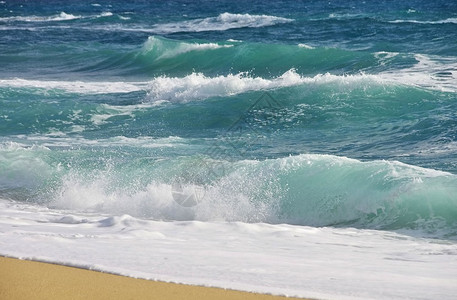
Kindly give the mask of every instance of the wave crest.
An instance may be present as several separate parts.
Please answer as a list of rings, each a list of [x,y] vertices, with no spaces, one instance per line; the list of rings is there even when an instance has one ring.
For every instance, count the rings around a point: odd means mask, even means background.
[[[349,84],[366,81],[382,82],[382,79],[373,75],[345,75],[341,76],[329,74],[320,74],[313,77],[304,77],[298,74],[293,68],[278,77],[270,79],[259,77],[253,77],[246,73],[231,74],[224,76],[208,77],[201,73],[193,73],[184,77],[169,77],[163,76],[153,79],[150,84],[149,97],[152,101],[158,101],[163,100],[179,102],[183,102],[195,100],[201,100],[212,97],[223,96],[230,96],[251,91],[267,90],[304,84],[323,84],[330,83]]]
[[[391,21],[388,22],[390,23],[407,23],[426,24],[446,24],[450,23],[457,24],[457,18],[447,18],[447,19],[432,21],[428,21],[409,19],[399,19]]]
[[[153,54],[156,60],[157,59],[171,58],[178,55],[194,51],[202,51],[233,47],[233,45],[222,45],[215,43],[193,43],[183,42],[175,43],[177,42],[161,38],[150,36],[143,46],[142,54]]]
[[[166,34],[180,32],[191,32],[214,31],[223,31],[237,28],[254,27],[252,28],[270,26],[283,23],[288,23],[294,21],[293,19],[267,15],[234,14],[226,12],[216,17],[211,17],[186,21],[171,23],[159,24],[154,27],[154,31],[158,33]]]
[[[50,16],[38,16],[34,15],[30,16],[18,16],[4,17],[0,17],[0,21],[9,22],[19,21],[20,22],[52,22],[65,21],[81,19],[92,18],[96,18],[109,17],[114,15],[110,12],[102,12],[101,14],[88,16],[76,15],[71,14],[64,12],[60,12],[59,14]]]
[[[232,162],[201,157],[181,157],[144,163],[144,157],[133,157],[130,162],[122,162],[113,157],[103,160],[101,155],[94,166],[94,151],[89,151],[70,164],[63,161],[50,159],[50,149],[8,144],[0,148],[0,167],[5,171],[0,174],[0,196],[4,198],[48,203],[50,207],[131,215],[156,219],[213,221],[217,220],[251,222],[284,223],[314,226],[351,226],[376,229],[420,229],[432,232],[446,227],[455,233],[457,228],[457,176],[450,173],[409,165],[395,161],[374,160],[365,162],[349,158],[330,155],[306,154],[266,160],[243,160]],[[198,200],[198,206],[184,207],[176,202],[173,195],[176,179],[180,182],[183,191],[197,189],[205,191]],[[208,171],[208,166],[217,168],[217,172]],[[197,181],[190,171],[199,175]],[[41,170],[36,173],[29,170]]]

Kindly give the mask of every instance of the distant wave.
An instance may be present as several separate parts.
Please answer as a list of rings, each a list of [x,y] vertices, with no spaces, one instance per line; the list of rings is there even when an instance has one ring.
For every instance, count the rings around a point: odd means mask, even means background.
[[[66,21],[79,19],[90,18],[95,18],[108,17],[114,14],[110,12],[103,12],[102,14],[86,16],[69,14],[62,11],[60,14],[49,16],[38,16],[34,15],[30,16],[18,16],[4,17],[0,17],[0,21],[9,22],[15,21],[26,22],[47,22]]]
[[[365,18],[369,16],[365,14],[351,14],[347,13],[347,14],[334,13],[330,13],[328,16],[329,19],[339,19],[337,20],[352,19]]]
[[[315,48],[309,45],[303,43],[299,43],[298,46],[298,47],[306,49],[315,49]]]
[[[154,32],[165,34],[179,32],[190,32],[213,31],[222,31],[236,28],[253,27],[262,27],[291,22],[295,20],[287,18],[265,15],[235,14],[225,12],[216,17],[211,17],[186,21],[171,23],[159,24],[154,27]]]
[[[447,18],[447,19],[432,21],[424,21],[411,19],[409,20],[401,19],[390,21],[388,22],[391,23],[409,23],[428,24],[441,24],[452,23],[457,24],[457,18]]]
[[[4,17],[0,18],[0,21],[13,21],[32,22],[39,22],[58,21],[62,21],[78,19],[82,18],[82,16],[77,16],[63,12],[59,13],[61,14],[50,16],[20,16]]]
[[[0,87],[27,88],[50,90],[61,90],[72,93],[104,94],[109,93],[127,93],[142,90],[147,83],[143,82],[101,82],[93,81],[95,82],[73,81],[62,81],[30,80],[17,78],[15,79],[0,79]]]

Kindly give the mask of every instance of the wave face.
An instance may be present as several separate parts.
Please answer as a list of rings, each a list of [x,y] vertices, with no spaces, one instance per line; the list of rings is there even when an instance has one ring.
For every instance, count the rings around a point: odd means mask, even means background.
[[[403,231],[454,240],[457,235],[457,100],[457,33],[455,26],[456,3],[447,1],[409,1],[398,3],[380,1],[366,3],[272,2],[255,1],[249,4],[230,1],[159,2],[151,4],[116,0],[109,3],[66,2],[57,0],[50,3],[0,1],[0,198],[67,210],[130,215],[160,220],[185,220],[284,223],[314,226],[332,226]]]
[[[122,153],[112,152],[109,159],[103,157],[104,148],[82,150],[74,157],[75,153],[55,155],[54,151],[44,146],[25,147],[17,144],[3,145],[0,152],[3,172],[0,181],[3,194],[16,199],[28,199],[32,197],[49,206],[55,208],[119,214],[126,213],[134,216],[166,220],[234,221],[251,222],[286,223],[313,226],[353,226],[363,228],[394,230],[420,230],[427,233],[451,236],[456,234],[457,226],[457,176],[450,173],[417,167],[394,161],[374,161],[364,162],[339,156],[308,154],[261,161],[253,160],[242,160],[231,162],[196,156],[159,161],[140,157],[127,161],[122,158]],[[188,142],[177,138],[151,140],[118,138],[98,143],[115,143],[139,151],[146,145],[151,152],[176,147],[186,147]],[[196,205],[181,205],[177,200],[177,179],[180,183],[180,191],[187,193],[200,193]]]

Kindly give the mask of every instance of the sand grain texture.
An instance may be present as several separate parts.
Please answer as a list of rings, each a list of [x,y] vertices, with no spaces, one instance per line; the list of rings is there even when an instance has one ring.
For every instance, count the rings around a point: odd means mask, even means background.
[[[211,288],[137,279],[99,272],[58,265],[0,257],[0,299],[16,300],[23,299],[129,299],[163,299],[172,300],[176,299],[223,300],[235,300],[240,299],[253,300],[298,299],[292,298],[258,294],[217,288]]]

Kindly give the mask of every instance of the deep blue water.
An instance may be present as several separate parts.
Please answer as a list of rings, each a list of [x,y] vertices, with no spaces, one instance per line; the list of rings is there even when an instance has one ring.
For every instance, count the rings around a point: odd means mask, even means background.
[[[35,203],[64,209],[131,214],[147,218],[171,220],[218,220],[301,224],[313,226],[349,226],[389,230],[406,229],[441,236],[456,236],[457,227],[457,1],[434,1],[115,1],[0,1],[0,198]]]

